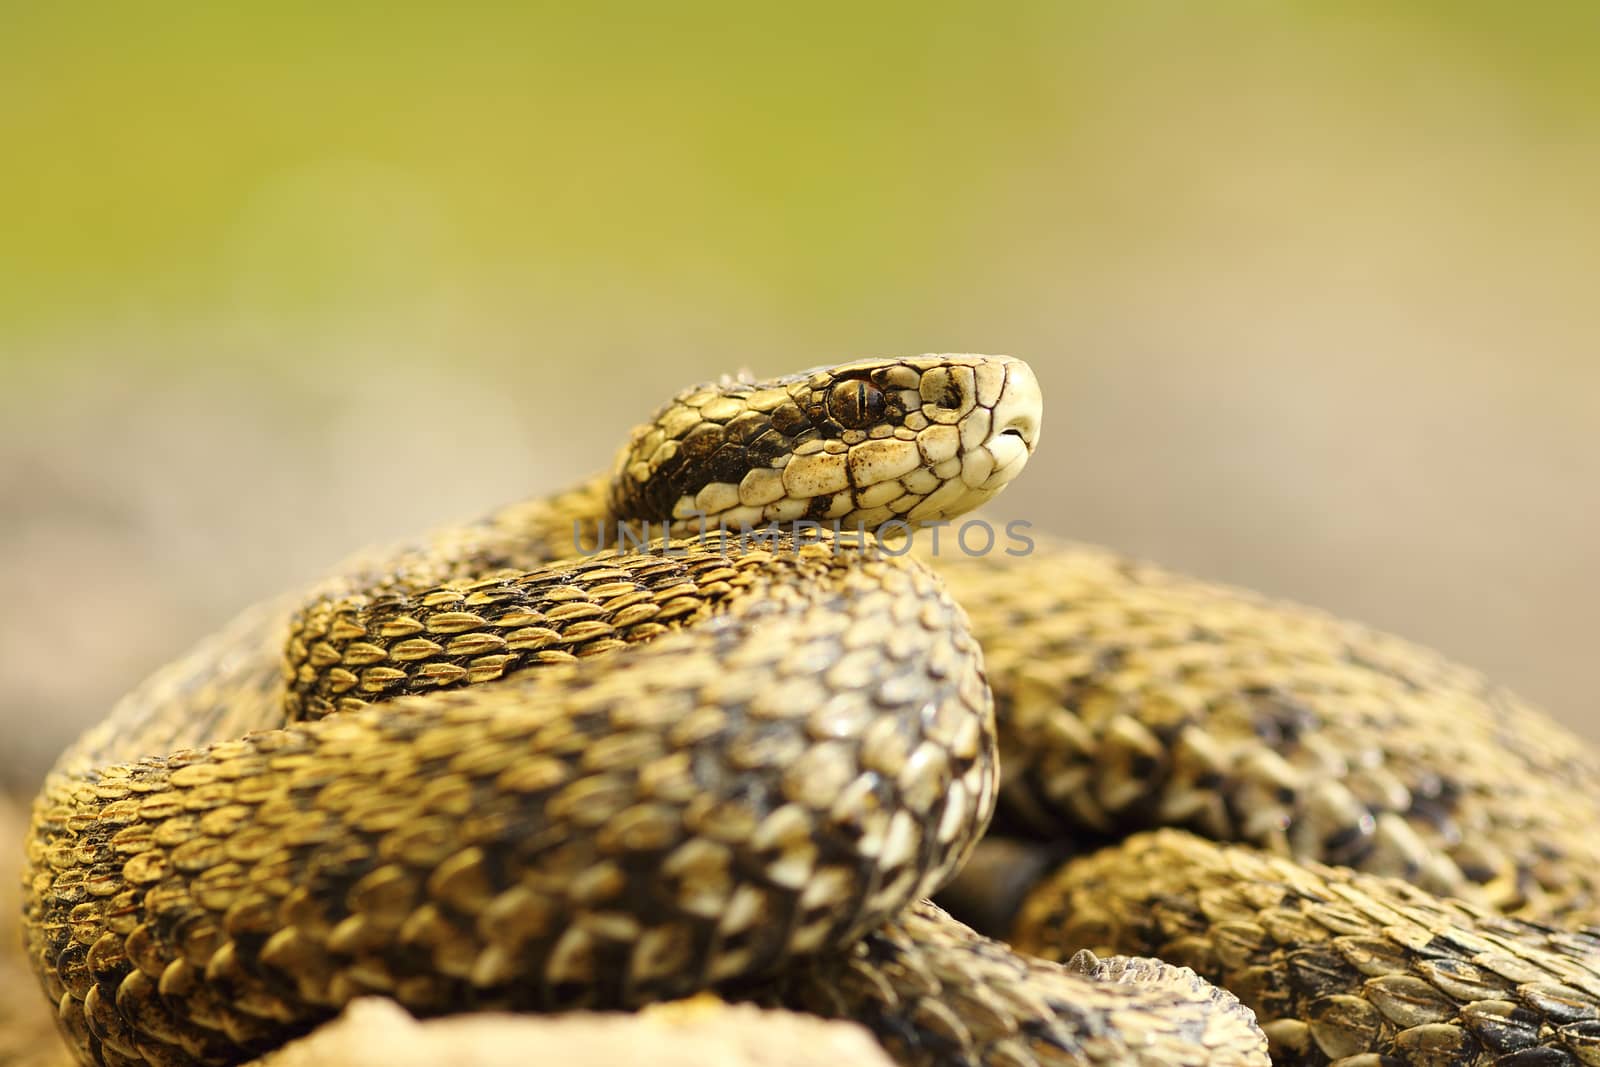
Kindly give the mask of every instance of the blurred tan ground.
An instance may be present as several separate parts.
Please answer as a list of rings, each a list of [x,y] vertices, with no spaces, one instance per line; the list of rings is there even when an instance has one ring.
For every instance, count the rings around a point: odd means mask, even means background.
[[[605,463],[628,427],[678,386],[743,366],[774,373],[862,354],[932,350],[1009,351],[1032,361],[1048,393],[1044,445],[1001,509],[1044,527],[1356,616],[1434,645],[1503,679],[1596,738],[1594,638],[1600,631],[1600,302],[1600,9],[1585,4],[1224,4],[836,5],[762,16],[733,4],[495,8],[277,5],[259,12],[6,7],[0,42],[0,560],[0,686],[6,777],[20,787],[122,691],[250,600],[314,574],[349,550],[555,487]]]

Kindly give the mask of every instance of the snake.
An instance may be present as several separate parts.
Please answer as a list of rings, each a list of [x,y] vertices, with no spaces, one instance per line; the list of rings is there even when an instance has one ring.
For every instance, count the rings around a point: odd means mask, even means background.
[[[362,552],[316,584],[253,607],[128,695],[60,757],[34,801],[23,869],[23,947],[67,1045],[83,1064],[237,1064],[315,1030],[360,996],[387,996],[420,1018],[469,1012],[629,1009],[704,992],[861,1023],[906,1067],[1326,1063],[1600,1064],[1599,758],[1537,708],[1440,654],[1355,623],[1037,533],[1004,550],[948,529],[1019,475],[1038,444],[1043,394],[1026,362],[997,355],[870,358],[760,381],[744,374],[686,388],[631,433],[608,472],[403,545]]]

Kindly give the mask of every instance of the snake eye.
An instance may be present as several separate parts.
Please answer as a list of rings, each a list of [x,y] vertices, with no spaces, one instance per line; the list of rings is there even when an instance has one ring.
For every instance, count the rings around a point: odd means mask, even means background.
[[[881,419],[886,409],[886,402],[883,392],[871,382],[861,379],[849,379],[838,383],[832,387],[828,399],[828,409],[832,417],[844,427],[855,429],[865,427]]]

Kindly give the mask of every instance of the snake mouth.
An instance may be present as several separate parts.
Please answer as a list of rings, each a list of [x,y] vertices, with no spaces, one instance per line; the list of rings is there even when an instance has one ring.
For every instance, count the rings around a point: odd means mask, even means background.
[[[1003,431],[988,443],[987,447],[994,461],[994,469],[986,480],[973,488],[991,488],[996,492],[1014,478],[1026,463],[1033,451],[1033,445],[1020,429],[1010,428]]]

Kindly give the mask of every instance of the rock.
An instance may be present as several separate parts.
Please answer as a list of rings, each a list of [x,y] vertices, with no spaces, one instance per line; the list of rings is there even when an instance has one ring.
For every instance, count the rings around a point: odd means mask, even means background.
[[[560,1064],[564,1067],[613,1067],[619,1063],[656,1067],[839,1067],[892,1067],[892,1062],[863,1027],[793,1013],[727,1004],[709,995],[652,1008],[636,1015],[588,1013],[551,1016],[483,1014],[417,1021],[392,1001],[372,997],[353,1002],[338,1019],[258,1061],[260,1067],[521,1067],[530,1063]]]

